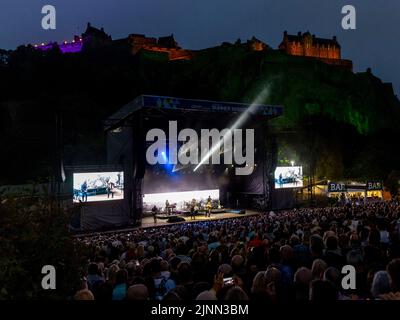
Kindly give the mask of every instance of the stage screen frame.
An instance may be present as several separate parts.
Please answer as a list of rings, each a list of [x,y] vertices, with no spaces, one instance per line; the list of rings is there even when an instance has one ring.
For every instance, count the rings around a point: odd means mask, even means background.
[[[182,209],[184,202],[189,202],[193,199],[204,201],[210,196],[213,201],[219,201],[220,194],[219,189],[209,189],[207,190],[195,190],[187,191],[169,192],[146,194],[144,194],[143,201],[144,207],[151,209],[152,206],[155,205],[160,208],[163,208],[167,199],[171,203],[177,203],[177,209]]]
[[[303,167],[301,166],[279,166],[281,167],[276,167],[274,174],[274,181],[275,189],[283,189],[296,188],[300,188],[304,186],[303,181]],[[293,177],[291,177],[291,172],[295,173]],[[283,182],[280,182],[280,179],[282,179]],[[281,173],[283,175],[280,177]],[[288,181],[289,182],[284,182],[284,181]]]
[[[123,200],[124,198],[124,171],[97,171],[95,172],[73,172],[73,183],[72,187],[73,195],[73,203],[86,203],[103,202]],[[85,180],[87,185],[86,190],[87,198],[82,191],[82,186]],[[108,185],[109,181],[114,184]]]

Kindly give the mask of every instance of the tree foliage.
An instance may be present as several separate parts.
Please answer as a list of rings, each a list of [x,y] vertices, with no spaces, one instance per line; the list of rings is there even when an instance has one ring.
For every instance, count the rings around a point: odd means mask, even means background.
[[[81,269],[84,265],[83,250],[80,244],[76,242],[68,230],[68,225],[71,218],[71,211],[64,209],[60,209],[56,201],[46,198],[26,197],[20,198],[1,198],[0,209],[0,281],[1,285],[0,294],[0,299],[13,299],[66,298],[72,294],[71,288],[78,288],[80,281]],[[42,275],[41,270],[44,265],[53,265],[56,270],[56,290],[43,290],[41,286]]]

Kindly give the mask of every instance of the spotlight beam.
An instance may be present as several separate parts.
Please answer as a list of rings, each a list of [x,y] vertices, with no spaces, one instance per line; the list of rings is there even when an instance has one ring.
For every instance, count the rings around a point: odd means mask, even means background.
[[[257,105],[261,104],[268,96],[270,91],[268,85],[267,87],[263,89],[260,93],[248,108],[247,110],[243,112],[235,122],[229,129],[229,131],[223,136],[224,137],[217,142],[207,153],[201,160],[198,165],[194,168],[193,172],[194,172],[205,162],[218,150],[220,150],[222,144],[225,139],[227,138],[228,134],[233,134],[233,130],[236,129],[242,125],[243,125],[249,115],[253,112]]]

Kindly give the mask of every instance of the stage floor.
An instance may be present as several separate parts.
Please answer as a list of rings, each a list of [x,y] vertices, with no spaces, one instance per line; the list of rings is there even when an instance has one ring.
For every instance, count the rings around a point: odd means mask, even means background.
[[[186,220],[184,221],[172,223],[168,223],[166,219],[157,219],[157,223],[154,223],[154,218],[151,216],[145,217],[142,219],[142,223],[141,228],[148,228],[162,226],[177,224],[182,223],[188,223],[206,221],[225,219],[236,218],[242,218],[242,217],[258,215],[261,213],[256,211],[250,210],[245,210],[245,214],[240,214],[231,212],[219,213],[211,214],[211,217],[206,217],[203,215],[197,215],[194,220],[189,216],[179,215],[177,216],[182,217]]]
[[[195,220],[191,219],[188,217],[181,215],[177,215],[184,217],[185,221],[170,223],[167,222],[167,219],[157,219],[157,223],[154,223],[154,220],[152,216],[142,218],[142,225],[139,227],[125,227],[113,228],[108,230],[100,231],[83,231],[75,233],[75,237],[87,236],[101,234],[117,233],[124,232],[128,232],[132,230],[157,227],[170,226],[175,224],[190,223],[205,221],[208,221],[225,219],[242,218],[251,216],[260,215],[261,213],[257,211],[251,210],[245,210],[245,214],[240,214],[232,212],[219,213],[215,213],[210,216],[212,217],[206,217],[202,215],[198,215]]]

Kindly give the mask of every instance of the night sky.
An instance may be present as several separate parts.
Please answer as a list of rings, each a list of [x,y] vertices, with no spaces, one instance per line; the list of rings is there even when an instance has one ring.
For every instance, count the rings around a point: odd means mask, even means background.
[[[1,0],[0,21],[0,48],[13,49],[22,44],[71,40],[74,34],[81,35],[89,21],[95,26],[102,27],[115,39],[125,37],[130,33],[141,33],[156,37],[173,33],[179,44],[184,48],[197,49],[218,45],[224,41],[232,42],[239,38],[246,40],[254,35],[274,48],[279,45],[284,29],[293,34],[299,31],[309,31],[319,37],[331,37],[336,34],[342,47],[342,57],[353,60],[355,71],[362,71],[371,66],[373,73],[386,82],[393,82],[397,95],[400,91],[400,26],[400,0],[394,0],[337,0],[179,0]],[[57,30],[46,31],[41,28],[41,7],[47,4],[55,5],[57,12]],[[355,5],[357,12],[357,30],[343,30],[341,26],[341,8],[347,4]]]

